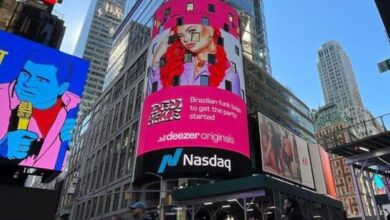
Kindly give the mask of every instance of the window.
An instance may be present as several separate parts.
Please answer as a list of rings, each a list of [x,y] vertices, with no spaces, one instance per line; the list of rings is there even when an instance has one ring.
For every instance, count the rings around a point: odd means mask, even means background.
[[[154,54],[157,44],[156,42],[153,46],[152,50],[152,54]]]
[[[160,25],[159,28],[159,33],[162,33],[164,30],[164,25]]]
[[[202,25],[210,26],[209,25],[209,18],[207,17],[202,17]]]
[[[120,192],[119,194],[120,188],[117,188],[115,191],[113,203],[113,211],[119,209],[120,207],[119,208],[119,204]]]
[[[236,64],[233,62],[231,62],[231,71],[235,73],[237,73],[237,71]]]
[[[184,18],[182,17],[179,18],[178,17],[176,21],[178,22],[176,22],[177,26],[183,25],[184,23]]]
[[[208,54],[208,63],[211,64],[215,64],[215,55],[213,54]]]
[[[97,211],[97,214],[98,216],[102,214],[103,208],[104,197],[102,196],[100,196],[99,199]]]
[[[157,91],[158,87],[158,82],[156,81],[157,82],[153,82],[152,85],[152,93]]]
[[[175,41],[175,35],[172,35],[168,37],[168,43],[169,45],[174,43]]]
[[[180,77],[179,76],[175,76],[173,79],[172,85],[175,86],[179,86],[180,84]]]
[[[111,208],[110,210],[111,206],[111,197],[112,195],[110,190],[109,192],[107,192],[105,207],[105,212],[103,213],[107,213],[110,212]]]
[[[225,23],[224,26],[223,30],[224,28],[224,31],[229,32],[229,25]]]
[[[232,14],[229,14],[229,21],[233,23],[234,22],[234,18]]]
[[[219,36],[218,41],[217,43],[222,46],[224,46],[224,38],[220,37]]]
[[[231,92],[232,90],[232,82],[228,80],[226,80],[225,83],[225,88],[226,90]]]
[[[209,84],[209,76],[205,75],[201,75],[200,78],[200,85],[204,86],[208,86]]]
[[[167,8],[164,13],[165,16],[170,16],[171,12],[171,8]]]
[[[190,2],[192,3],[187,3],[187,10],[188,12],[192,12],[194,9],[194,3]]]
[[[184,57],[184,62],[188,63],[192,62],[192,54],[190,53],[186,53]]]
[[[211,12],[215,12],[215,6],[212,4],[208,4],[208,11]]]
[[[163,56],[160,60],[160,64],[159,62],[160,66],[160,68],[165,66],[166,64],[166,60]]]
[[[194,42],[199,42],[200,40],[200,33],[198,32],[192,32],[191,35],[191,41]]]
[[[235,46],[235,52],[237,56],[240,56],[239,48],[236,44]]]
[[[125,186],[124,184],[122,195],[122,203],[121,208],[125,208],[129,206],[130,200],[129,202],[130,198],[130,194],[129,192],[130,188],[130,184],[126,184]]]

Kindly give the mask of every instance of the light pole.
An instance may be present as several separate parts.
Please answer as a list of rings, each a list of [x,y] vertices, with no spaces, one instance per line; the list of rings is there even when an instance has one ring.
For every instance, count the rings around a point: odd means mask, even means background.
[[[159,220],[164,220],[164,211],[162,201],[163,184],[163,177],[161,175],[151,172],[146,172],[146,174],[154,176],[159,178],[160,180],[160,186],[159,203]]]

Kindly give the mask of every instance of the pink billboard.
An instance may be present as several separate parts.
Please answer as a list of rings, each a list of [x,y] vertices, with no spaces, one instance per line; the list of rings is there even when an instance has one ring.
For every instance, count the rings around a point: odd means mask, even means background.
[[[135,175],[135,179],[144,178],[144,174],[150,172],[156,172],[162,175],[182,177],[205,175],[209,177],[215,175],[228,177],[245,175],[249,173],[249,143],[247,117],[245,98],[245,83],[243,71],[242,49],[240,41],[239,18],[238,14],[231,6],[220,0],[203,1],[199,0],[168,0],[157,10],[153,27],[151,44],[148,51],[147,70],[147,79],[145,83],[145,98],[142,112]]]
[[[197,86],[182,86],[165,90],[151,95],[145,100],[142,117],[137,156],[153,151],[178,147],[192,146],[222,149],[239,153],[249,158],[249,149],[246,105],[240,98],[229,92],[213,88]]]

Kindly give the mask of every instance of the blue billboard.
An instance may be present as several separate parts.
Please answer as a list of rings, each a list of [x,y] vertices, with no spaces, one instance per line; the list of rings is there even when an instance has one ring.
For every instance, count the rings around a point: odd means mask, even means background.
[[[40,169],[61,171],[69,151],[68,143],[72,139],[78,110],[89,67],[89,62],[16,36],[0,30],[0,163],[7,163]]]

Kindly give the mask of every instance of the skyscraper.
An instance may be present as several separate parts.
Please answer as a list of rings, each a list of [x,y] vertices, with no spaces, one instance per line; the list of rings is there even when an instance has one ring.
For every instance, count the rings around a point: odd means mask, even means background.
[[[127,0],[96,0],[91,3],[87,17],[87,19],[84,24],[82,33],[76,49],[76,54],[80,55],[84,58],[90,61],[90,72],[89,72],[84,92],[79,114],[83,114],[89,110],[91,106],[100,95],[102,91],[107,68],[109,58],[112,44],[112,36],[116,30],[117,27],[123,19]]]
[[[267,38],[266,26],[262,0],[227,0],[227,2],[236,8],[240,13],[241,38],[242,42],[243,50],[243,54],[250,60],[256,64],[262,69],[269,74],[272,74]]]
[[[317,65],[325,100],[325,104],[336,103],[342,112],[349,117],[348,119],[353,125],[366,121],[371,120],[373,117],[364,107],[359,91],[351,62],[348,56],[341,46],[337,41],[329,41],[322,45],[318,52],[318,61]],[[374,121],[371,122],[368,127],[357,125],[358,133],[359,136],[368,136],[377,133],[380,129]]]

